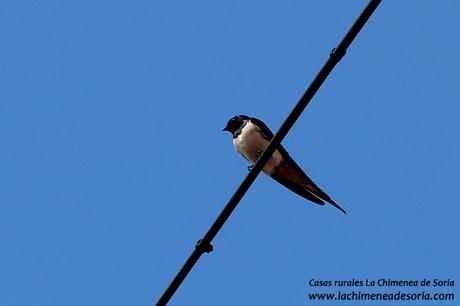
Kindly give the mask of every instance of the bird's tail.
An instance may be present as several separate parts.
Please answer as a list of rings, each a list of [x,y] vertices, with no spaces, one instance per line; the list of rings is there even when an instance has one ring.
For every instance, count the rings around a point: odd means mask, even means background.
[[[341,211],[345,214],[347,214],[345,210],[336,203],[329,197],[330,198],[326,201],[328,202],[335,207]]]

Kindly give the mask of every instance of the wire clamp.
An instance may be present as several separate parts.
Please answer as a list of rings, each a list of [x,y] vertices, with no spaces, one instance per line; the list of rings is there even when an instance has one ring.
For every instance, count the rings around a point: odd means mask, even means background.
[[[203,243],[202,239],[201,239],[199,240],[198,240],[195,246],[195,249],[202,254],[203,253],[209,253],[213,251],[213,247],[210,243],[204,244]]]
[[[338,63],[343,57],[346,53],[346,50],[339,52],[337,48],[333,48],[330,53],[330,58],[333,59]]]

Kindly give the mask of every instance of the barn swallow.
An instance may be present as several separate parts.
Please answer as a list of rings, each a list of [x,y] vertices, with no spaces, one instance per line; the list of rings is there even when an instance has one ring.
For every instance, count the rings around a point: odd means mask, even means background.
[[[345,210],[336,203],[311,180],[290,156],[281,144],[280,144],[263,168],[263,172],[285,187],[294,192],[302,197],[320,205],[324,205],[325,201],[331,204],[345,214]],[[250,171],[270,141],[273,137],[273,133],[261,120],[243,115],[238,115],[230,119],[223,131],[229,131],[233,136],[233,143],[239,153],[252,164],[248,168]]]

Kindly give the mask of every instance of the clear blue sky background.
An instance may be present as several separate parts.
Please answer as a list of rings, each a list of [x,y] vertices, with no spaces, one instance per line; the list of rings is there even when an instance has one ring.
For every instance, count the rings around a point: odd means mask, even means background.
[[[156,301],[245,176],[248,163],[235,153],[230,135],[220,131],[231,116],[242,113],[263,119],[275,132],[367,1],[63,1],[1,1],[0,22],[0,305],[150,305]],[[214,241],[215,252],[204,255],[172,300],[170,305],[340,305],[344,303],[309,303],[306,294],[315,290],[306,285],[309,279],[334,280],[391,278],[396,279],[451,278],[457,282],[456,286],[435,291],[459,293],[460,271],[459,258],[460,106],[459,79],[460,57],[460,5],[457,0],[413,1],[384,1],[283,143],[300,165],[327,192],[348,211],[347,217],[331,206],[318,207],[293,194],[261,174]]]

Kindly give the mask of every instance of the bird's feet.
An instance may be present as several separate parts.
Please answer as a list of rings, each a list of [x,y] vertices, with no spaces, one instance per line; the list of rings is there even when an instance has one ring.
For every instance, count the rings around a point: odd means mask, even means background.
[[[249,173],[254,167],[254,165],[251,165],[247,167]]]
[[[260,157],[264,151],[262,150],[258,150],[257,153],[258,157]]]

